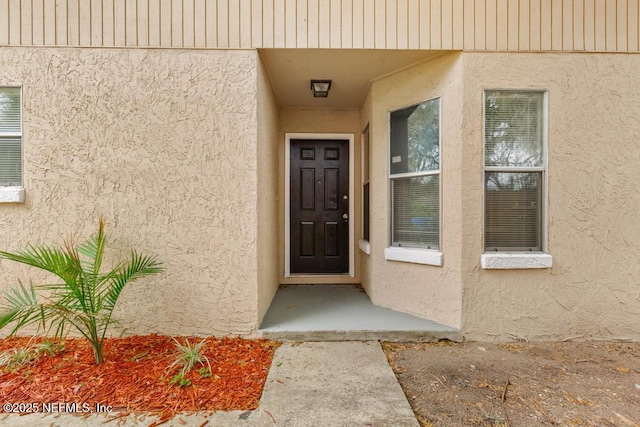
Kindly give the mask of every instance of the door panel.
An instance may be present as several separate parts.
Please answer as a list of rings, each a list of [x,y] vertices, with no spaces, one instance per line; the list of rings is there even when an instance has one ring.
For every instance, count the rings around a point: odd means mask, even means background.
[[[324,252],[325,256],[338,256],[340,252],[339,247],[339,223],[335,222],[326,222],[325,225],[325,250]]]
[[[301,210],[311,211],[315,211],[315,169],[304,168],[306,169],[300,169],[300,191],[301,195],[300,200],[301,201],[300,206]]]
[[[290,261],[291,273],[318,273],[322,274],[345,273],[349,272],[348,229],[349,197],[348,140],[311,140],[291,139],[290,144],[291,167],[290,176],[290,249],[291,257]]]
[[[339,208],[338,203],[340,186],[339,188],[339,169],[325,169],[325,210],[336,210]]]
[[[300,256],[306,256],[311,257],[315,256],[315,224],[312,222],[301,222],[301,233],[299,241],[300,241]]]

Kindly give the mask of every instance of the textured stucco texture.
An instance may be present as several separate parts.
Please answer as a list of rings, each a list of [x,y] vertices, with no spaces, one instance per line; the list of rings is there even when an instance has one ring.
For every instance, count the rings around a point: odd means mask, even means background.
[[[637,214],[640,210],[640,154],[637,143],[640,137],[640,55],[484,53],[451,53],[373,82],[362,109],[361,124],[369,123],[371,138],[371,256],[361,252],[363,283],[374,303],[422,316],[461,329],[467,340],[640,339],[640,229],[637,225]],[[545,258],[544,268],[514,269],[483,269],[481,263],[483,251],[483,91],[487,89],[534,89],[548,92],[548,169],[546,175],[545,251],[552,259]],[[388,112],[435,97],[441,97],[442,112],[441,127],[442,267],[384,260],[384,249],[389,243]]]
[[[461,201],[460,174],[461,141],[462,65],[459,54],[452,54],[424,63],[373,82],[363,109],[363,126],[369,123],[370,145],[370,208],[371,222],[370,235],[371,251],[370,256],[360,252],[363,262],[363,284],[375,304],[420,316],[453,327],[460,328],[462,299],[460,269],[462,212],[460,208]],[[441,98],[441,136],[442,224],[441,249],[444,255],[443,267],[385,260],[384,250],[389,244],[390,207],[388,169],[388,116],[389,112],[437,97]]]
[[[258,211],[257,238],[257,264],[258,320],[261,322],[279,286],[279,270],[278,245],[281,232],[278,220],[279,207],[282,199],[278,197],[278,178],[280,174],[278,143],[278,109],[264,65],[260,60],[258,65],[257,108],[258,129],[257,152],[257,195]]]
[[[0,85],[23,86],[25,203],[0,203],[0,249],[16,250],[30,243],[59,243],[72,232],[80,239],[94,231],[99,213],[105,217],[112,248],[111,260],[134,247],[165,262],[166,272],[126,288],[116,314],[122,325],[113,333],[218,334],[258,335],[257,328],[280,283],[361,282],[374,303],[461,329],[467,340],[640,339],[640,229],[636,224],[640,205],[640,149],[640,55],[581,53],[449,53],[372,81],[360,110],[279,109],[257,50],[169,50],[46,48],[1,48]],[[548,92],[548,169],[546,175],[545,251],[553,258],[550,269],[483,269],[483,171],[482,102],[484,89],[534,89]],[[355,160],[354,180],[355,276],[284,278],[285,133],[353,133]],[[389,243],[388,112],[437,97],[441,98],[441,266],[385,260],[384,252]],[[358,249],[362,221],[361,132],[368,124],[370,140],[371,231],[369,256]],[[0,261],[0,288],[44,276],[4,261]]]
[[[166,272],[161,276],[149,278],[125,288],[115,314],[121,325],[113,333],[218,334],[252,334],[258,324],[257,267],[257,83],[258,55],[256,51],[214,51],[47,48],[1,48],[0,53],[0,85],[18,84],[23,87],[24,160],[25,204],[0,204],[0,248],[13,251],[31,243],[57,244],[73,232],[80,239],[95,231],[99,213],[105,216],[113,256],[124,254],[131,247],[156,255],[165,264]],[[0,285],[4,287],[38,276],[4,261],[0,262]],[[273,105],[268,89],[261,89],[264,136],[260,142],[267,145]],[[274,278],[268,279],[264,298],[270,300]],[[265,215],[275,209],[262,199]],[[272,171],[262,177],[275,180]]]
[[[574,54],[496,54],[470,53],[464,55],[464,142],[462,166],[463,188],[463,237],[462,272],[464,291],[464,332],[469,339],[521,339],[536,340],[579,339],[625,339],[640,340],[640,230],[637,217],[640,210],[640,151],[638,145],[640,138],[640,55]],[[538,270],[483,270],[480,266],[482,247],[482,93],[485,88],[542,89],[548,91],[548,216],[547,251],[553,258],[553,268]]]

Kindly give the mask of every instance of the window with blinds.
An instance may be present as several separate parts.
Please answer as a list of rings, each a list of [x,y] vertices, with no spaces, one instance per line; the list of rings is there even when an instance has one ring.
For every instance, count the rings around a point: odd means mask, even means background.
[[[390,159],[391,200],[392,204],[391,217],[392,245],[436,249],[440,247],[440,99],[436,98],[410,107],[395,111],[390,114]]]
[[[0,88],[0,186],[22,186],[22,133],[21,100],[21,88]]]
[[[484,126],[484,153],[485,175],[484,189],[485,251],[542,251],[543,194],[546,165],[544,146],[545,122],[545,93],[535,91],[485,91]]]

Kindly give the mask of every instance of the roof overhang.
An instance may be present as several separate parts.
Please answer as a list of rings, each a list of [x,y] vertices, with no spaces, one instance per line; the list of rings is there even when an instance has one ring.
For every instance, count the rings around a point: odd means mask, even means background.
[[[443,51],[409,50],[323,49],[260,49],[259,51],[268,75],[278,105],[283,108],[328,109],[352,109],[361,107],[370,84],[373,80],[442,55]],[[325,79],[332,80],[331,90],[327,98],[314,98],[309,82],[314,79]]]

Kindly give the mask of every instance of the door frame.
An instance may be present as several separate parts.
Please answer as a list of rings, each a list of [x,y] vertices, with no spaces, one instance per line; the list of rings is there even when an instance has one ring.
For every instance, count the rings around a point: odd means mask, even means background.
[[[285,191],[284,198],[284,223],[284,278],[293,277],[310,276],[314,277],[323,276],[347,276],[347,274],[337,274],[333,273],[325,274],[291,274],[290,267],[290,259],[291,253],[290,246],[291,242],[290,229],[291,224],[290,211],[290,185],[291,163],[290,159],[291,143],[291,139],[326,140],[348,140],[349,164],[349,206],[348,210],[349,220],[349,254],[348,258],[349,264],[349,268],[348,277],[355,277],[355,255],[354,251],[355,235],[355,220],[354,216],[355,208],[355,200],[354,195],[355,185],[355,161],[354,156],[355,150],[354,143],[355,139],[354,134],[344,133],[285,133],[285,156],[284,187]]]

